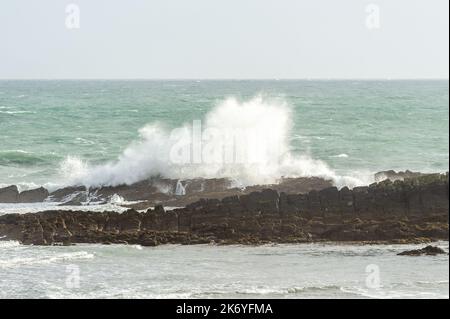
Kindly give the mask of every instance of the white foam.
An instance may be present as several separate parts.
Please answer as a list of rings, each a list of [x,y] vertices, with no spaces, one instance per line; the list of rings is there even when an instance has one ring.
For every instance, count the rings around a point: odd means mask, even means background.
[[[180,196],[182,196],[186,194],[186,192],[185,188],[180,180],[179,180],[176,185],[175,195]]]
[[[123,212],[127,210],[128,208],[113,203],[97,204],[82,205],[78,206],[70,205],[62,205],[58,202],[44,202],[42,203],[28,203],[8,204],[0,203],[0,215],[17,213],[18,214],[34,213],[51,210],[66,211],[80,211],[99,212],[110,211]]]
[[[347,154],[343,153],[340,154],[331,156],[331,157],[340,158],[348,158],[349,156]]]
[[[124,198],[121,196],[117,194],[113,194],[109,200],[110,203],[113,204],[120,205],[125,203],[126,202]]]
[[[20,244],[18,241],[1,241],[0,239],[0,249],[4,249],[17,247],[21,245]],[[1,240],[3,238],[1,237],[0,237]]]
[[[290,141],[292,122],[291,108],[283,100],[266,100],[259,96],[243,103],[231,97],[219,104],[208,113],[202,123],[201,131],[209,146],[216,150],[225,148],[227,143],[223,136],[208,134],[213,131],[227,132],[232,131],[239,131],[239,135],[233,139],[235,150],[244,150],[247,161],[242,162],[210,161],[199,163],[178,163],[173,160],[173,151],[181,141],[191,141],[188,147],[193,147],[193,143],[190,139],[194,130],[193,125],[188,123],[178,130],[176,140],[172,132],[159,123],[151,123],[140,129],[140,140],[133,143],[126,148],[116,161],[98,165],[90,165],[77,157],[68,157],[61,165],[62,180],[71,185],[100,186],[106,185],[111,186],[134,183],[155,176],[161,176],[174,179],[203,178],[229,178],[237,180],[239,184],[246,185],[274,183],[282,177],[308,177],[315,176],[330,179],[338,186],[346,185],[351,186],[367,184],[367,182],[355,176],[339,176],[323,161],[314,159],[306,154],[297,154],[291,151]],[[214,150],[208,155],[214,154]]]
[[[78,251],[80,252],[64,253],[58,254],[51,256],[24,257],[16,257],[4,260],[0,260],[0,269],[5,268],[15,268],[21,266],[31,265],[38,264],[48,264],[57,262],[61,262],[73,260],[86,259],[90,259],[95,258],[93,254],[83,251]]]
[[[358,295],[369,298],[376,299],[403,299],[407,298],[422,299],[437,299],[448,298],[448,294],[444,294],[433,292],[409,290],[404,291],[400,290],[382,289],[373,289],[357,287],[342,287],[341,291],[345,293]]]

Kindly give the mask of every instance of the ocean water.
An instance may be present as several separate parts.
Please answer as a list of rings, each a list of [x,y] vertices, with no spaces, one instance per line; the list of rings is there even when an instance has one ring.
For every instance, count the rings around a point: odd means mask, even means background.
[[[449,255],[415,257],[397,256],[399,252],[420,247],[416,245],[362,245],[310,244],[258,246],[215,246],[209,245],[187,246],[169,245],[157,247],[114,245],[107,246],[95,245],[82,245],[67,247],[44,247],[22,246],[15,242],[0,242],[0,298],[449,298]],[[448,251],[448,242],[433,243]]]
[[[230,177],[240,185],[273,182],[282,176],[320,176],[332,179],[339,186],[372,183],[374,173],[386,169],[445,172],[449,165],[449,100],[448,81],[53,81],[4,81],[0,82],[0,187],[16,183],[22,190],[43,185],[51,190],[64,185],[80,184],[91,186],[130,183],[156,175],[174,178],[201,177]],[[80,245],[68,247],[23,246],[16,242],[0,241],[0,298],[327,298],[449,298],[449,255],[431,257],[400,257],[395,254],[404,250],[422,247],[414,245],[356,245],[316,244],[260,246],[256,247],[203,245],[146,247],[119,245]],[[258,161],[205,161],[202,152],[201,162],[174,163],[171,152],[178,144],[172,138],[173,129],[178,129],[182,139],[192,136],[197,121],[201,121],[200,132],[238,130],[239,134],[233,137],[235,149],[251,150]],[[0,214],[16,212],[34,212],[55,207],[57,203],[47,202],[43,204],[0,204]],[[122,209],[116,202],[104,205],[76,208],[93,210]],[[210,145],[222,147],[224,142],[220,134],[204,139]],[[448,242],[438,242],[440,246],[448,252]],[[263,152],[251,149],[255,145],[262,145]],[[254,131],[261,138],[254,144]],[[256,129],[248,132],[242,128]]]
[[[158,174],[170,177],[206,177],[229,176],[244,184],[270,182],[281,176],[324,176],[332,179],[339,185],[365,184],[373,181],[373,173],[386,169],[446,172],[449,166],[449,81],[249,81],[2,81],[0,83],[0,185],[17,184],[24,189],[43,185],[51,189],[65,184],[79,184],[92,185],[129,183]],[[274,138],[265,145],[268,150],[277,150],[260,157],[266,162],[257,164],[170,166],[168,155],[173,144],[168,137],[172,129],[191,125],[194,120],[201,120],[205,128],[217,127],[222,130],[231,127],[257,127]],[[213,140],[217,145],[221,140]]]

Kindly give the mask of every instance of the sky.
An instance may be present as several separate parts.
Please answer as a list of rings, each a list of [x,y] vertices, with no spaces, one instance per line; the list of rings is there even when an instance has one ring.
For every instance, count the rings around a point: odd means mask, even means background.
[[[405,79],[424,78],[449,78],[449,0],[443,0],[221,0],[38,0],[1,0],[0,5],[0,78],[7,79],[270,79],[399,78]]]

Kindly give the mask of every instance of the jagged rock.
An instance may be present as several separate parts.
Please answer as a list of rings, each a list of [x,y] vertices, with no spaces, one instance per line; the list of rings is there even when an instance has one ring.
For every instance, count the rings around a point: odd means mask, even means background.
[[[350,218],[350,217],[354,218],[355,216],[355,201],[353,193],[348,187],[343,187],[339,192],[339,207],[343,217],[345,217]]]
[[[87,191],[86,187],[82,186],[78,186],[80,187],[67,187],[59,189],[49,194],[52,201],[60,202],[74,194],[77,194],[81,192],[85,192]]]
[[[60,206],[80,206],[87,202],[88,202],[89,195],[88,191],[81,191],[79,192],[73,193],[64,198],[61,199],[62,203],[58,205]]]
[[[0,236],[6,236],[6,239],[17,240],[25,244],[47,245],[59,243],[126,243],[150,246],[167,243],[206,243],[211,241],[231,243],[296,242],[332,240],[333,241],[415,241],[420,238],[428,238],[429,240],[448,239],[448,223],[445,222],[446,216],[431,219],[421,218],[416,220],[410,219],[400,223],[395,219],[374,221],[370,220],[357,219],[330,224],[320,217],[308,219],[293,215],[283,217],[276,213],[233,216],[225,214],[191,213],[181,209],[167,212],[150,210],[145,213],[129,210],[122,214],[114,212],[97,213],[93,212],[81,212],[53,211],[31,214],[15,214],[0,216]],[[198,238],[192,241],[187,238]]]
[[[49,196],[49,192],[45,188],[41,187],[36,189],[20,192],[18,200],[20,203],[29,203],[42,202]]]
[[[335,215],[341,211],[340,207],[339,192],[337,188],[335,187],[331,187],[318,191],[320,203],[322,213],[324,216]]]
[[[281,215],[285,215],[294,214],[298,212],[299,210],[300,209],[294,205],[296,204],[291,203],[289,196],[289,195],[283,192],[281,192],[279,196],[279,211]]]
[[[19,194],[17,186],[13,185],[13,186],[6,187],[4,188],[0,188],[0,203],[17,203],[19,198]]]
[[[401,171],[397,172],[393,170],[386,170],[388,171],[383,171],[376,173],[374,177],[376,182],[380,182],[387,179],[393,181],[400,180],[404,180],[408,178],[416,178],[425,175],[425,174],[418,172],[414,172],[407,170],[403,172]]]
[[[368,241],[409,242],[440,240],[448,240],[449,235],[448,220],[448,173],[447,175],[425,176],[416,179],[394,182],[387,181],[353,189],[343,188],[339,191],[335,188],[329,188],[318,191],[311,191],[307,194],[292,194],[280,193],[276,190],[267,189],[238,196],[228,196],[222,199],[201,199],[182,208],[166,211],[162,205],[158,206],[143,213],[131,209],[121,214],[116,212],[106,212],[50,211],[31,214],[11,214],[0,216],[0,236],[27,244],[46,245],[58,243],[123,243],[151,245],[170,243],[219,243],[252,244],[272,242],[293,243],[309,241]]]
[[[239,205],[239,197],[236,195],[232,195],[234,196],[229,196],[222,199],[221,202],[226,205]]]
[[[154,209],[155,213],[160,214],[164,214],[165,212],[164,207],[161,205],[156,205]]]
[[[294,210],[300,212],[300,214],[310,216],[309,211],[309,206],[308,195],[304,194],[287,194],[286,199],[289,206]]]
[[[269,189],[265,189],[260,192],[253,192],[249,194],[240,196],[240,202],[244,209],[249,212],[258,212],[271,213],[279,211],[279,195],[277,191]]]
[[[269,185],[256,185],[243,188],[233,187],[233,183],[229,179],[221,178],[206,179],[202,178],[181,180],[167,179],[156,177],[129,185],[107,186],[89,189],[90,196],[95,196],[97,201],[106,201],[114,195],[118,195],[127,201],[139,201],[139,203],[127,204],[126,207],[142,210],[161,204],[165,206],[182,207],[199,200],[202,198],[217,199],[233,196],[238,196],[255,192],[259,192],[265,189],[271,189],[279,192],[292,193],[306,193],[313,189],[318,190],[332,186],[331,181],[316,177],[292,178],[282,178],[277,184]],[[58,202],[65,201],[72,195],[87,191],[83,185],[76,187],[66,187],[55,191],[50,194],[50,200]],[[182,196],[176,196],[176,188],[178,181],[183,185],[185,194]]]
[[[320,196],[318,191],[314,190],[313,190],[308,193],[308,212],[309,210],[310,214],[313,214],[317,216],[322,216],[322,214],[320,213],[322,210],[321,204],[320,201]]]
[[[439,247],[433,246],[429,245],[431,246],[426,246],[425,248],[413,250],[405,251],[398,254],[400,256],[413,256],[430,255],[434,256],[435,255],[441,254],[445,254],[445,251]]]
[[[370,205],[369,194],[369,187],[365,186],[360,186],[362,187],[355,187],[353,190],[353,201],[354,199],[353,206],[355,211],[357,215],[365,215],[369,214]]]
[[[256,191],[260,191],[263,189],[268,188],[279,192],[283,192],[292,194],[301,193],[307,193],[312,190],[320,190],[329,187],[334,186],[330,180],[326,180],[322,178],[316,177],[301,177],[299,178],[283,178],[276,184],[266,185],[262,185],[250,186],[245,189],[246,193],[250,193]]]

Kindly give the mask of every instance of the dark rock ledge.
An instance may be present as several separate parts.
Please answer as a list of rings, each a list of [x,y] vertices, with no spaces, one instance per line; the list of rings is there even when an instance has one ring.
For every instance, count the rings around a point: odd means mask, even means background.
[[[312,190],[319,190],[332,186],[331,181],[316,177],[290,178],[282,178],[277,184],[267,185],[258,185],[250,186],[244,189],[233,187],[233,183],[229,180],[224,178],[203,179],[203,178],[180,180],[156,177],[129,185],[107,186],[96,188],[87,188],[83,186],[73,186],[61,188],[50,193],[43,187],[36,189],[20,192],[15,185],[0,189],[0,203],[33,203],[47,201],[58,202],[62,205],[79,206],[90,201],[99,202],[107,202],[113,195],[118,195],[127,201],[141,201],[128,208],[143,209],[155,206],[159,204],[174,207],[183,207],[202,198],[220,198],[233,195],[241,195],[269,188],[280,192],[293,193],[306,193]],[[184,192],[182,196],[176,193],[178,185],[182,186]]]
[[[116,212],[48,211],[30,214],[11,214],[0,216],[0,236],[7,240],[17,240],[25,244],[45,245],[83,243],[124,243],[151,246],[168,243],[183,244],[215,243],[220,244],[258,244],[271,242],[284,243],[315,242],[319,241],[386,242],[401,243],[437,240],[448,240],[449,235],[448,222],[449,200],[447,175],[428,175],[395,182],[388,180],[365,187],[358,187],[353,189],[330,187],[318,191],[314,190],[306,194],[289,194],[270,189],[218,199],[202,199],[179,209],[167,211],[161,206],[140,213],[132,209],[120,214]]]
[[[441,254],[445,254],[445,251],[442,249],[438,247],[429,245],[421,249],[411,250],[402,252],[397,255],[404,256],[417,256],[426,255],[433,256]]]
[[[31,203],[42,202],[49,196],[49,192],[45,188],[41,187],[36,189],[24,191],[19,193],[17,186],[13,185],[5,188],[0,188],[0,203]]]

